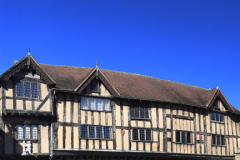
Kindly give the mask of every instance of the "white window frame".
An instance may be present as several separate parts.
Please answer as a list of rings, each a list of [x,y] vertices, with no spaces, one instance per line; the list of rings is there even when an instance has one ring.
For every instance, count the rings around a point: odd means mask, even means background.
[[[83,110],[87,110],[102,111],[111,111],[111,104],[110,106],[111,101],[109,99],[105,99],[92,97],[81,97],[81,109]],[[89,108],[90,106],[89,100],[91,99],[94,99],[94,106],[93,108]],[[98,107],[97,109],[97,102],[96,102],[97,100],[101,100],[101,106],[100,110]],[[104,105],[107,100],[108,104],[109,102],[108,107],[104,107],[106,106]],[[87,100],[86,101],[86,102],[83,101]]]
[[[16,129],[17,135],[16,139],[19,140],[25,139],[30,140],[37,140],[38,138],[38,125],[34,125],[27,124],[23,125],[16,125]],[[19,133],[22,136],[20,137],[19,138]],[[27,138],[26,135],[29,135]],[[21,130],[19,130],[20,128],[21,126]],[[30,127],[27,129],[25,128]],[[35,128],[36,126],[36,130]],[[33,131],[34,129],[34,133]]]

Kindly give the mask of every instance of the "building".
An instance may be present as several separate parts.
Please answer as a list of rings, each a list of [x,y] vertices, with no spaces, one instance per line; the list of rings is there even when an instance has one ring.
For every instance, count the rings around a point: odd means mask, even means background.
[[[165,80],[135,74],[99,69],[97,65],[93,68],[75,67],[39,64],[29,53],[0,76],[1,87],[0,100],[1,150],[1,158],[44,159],[48,158],[55,159],[99,159],[120,160],[124,159],[131,160],[202,159],[234,159],[240,143],[239,111],[229,104],[219,88],[206,89]]]

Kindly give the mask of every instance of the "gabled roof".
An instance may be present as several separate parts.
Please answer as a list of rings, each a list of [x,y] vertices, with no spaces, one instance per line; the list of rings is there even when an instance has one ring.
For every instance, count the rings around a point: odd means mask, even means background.
[[[228,110],[235,113],[240,114],[238,110],[229,104],[226,99],[222,93],[219,89],[215,89],[211,90],[207,89],[176,82],[154,78],[146,76],[135,74],[130,73],[107,70],[96,68],[74,67],[42,64],[38,64],[31,55],[26,56],[16,64],[14,65],[0,76],[0,80],[7,81],[15,72],[19,72],[21,68],[27,65],[33,66],[36,70],[39,75],[49,84],[55,84],[55,88],[59,90],[65,90],[73,92],[81,92],[91,81],[94,77],[98,76],[103,83],[114,97],[118,97],[122,98],[143,100],[164,102],[203,107],[207,108],[210,107],[216,98],[220,98],[225,106],[228,107]]]
[[[99,70],[109,82],[116,90],[120,95],[121,98],[136,99],[166,102],[205,107],[208,104],[206,98],[200,95],[210,90],[171,81],[159,79],[141,75],[129,73],[114,71],[99,69]],[[92,75],[95,70],[91,68],[78,67],[60,66],[54,65],[40,64],[45,71],[50,74],[52,78],[56,81],[56,86],[58,89],[74,91],[80,84],[84,82],[89,75]]]
[[[98,77],[110,92],[111,94],[115,96],[116,97],[121,95],[117,92],[117,91],[111,84],[104,75],[98,68],[99,67],[94,67],[85,77],[81,83],[74,89],[74,91],[81,92],[86,88],[95,77]]]
[[[8,81],[11,76],[20,71],[20,69],[24,68],[26,66],[32,66],[34,70],[35,69],[37,74],[41,76],[40,77],[48,84],[51,85],[55,84],[55,81],[50,77],[48,73],[44,71],[35,59],[30,55],[26,55],[26,56],[16,63],[10,68],[0,76],[0,80],[7,81]]]

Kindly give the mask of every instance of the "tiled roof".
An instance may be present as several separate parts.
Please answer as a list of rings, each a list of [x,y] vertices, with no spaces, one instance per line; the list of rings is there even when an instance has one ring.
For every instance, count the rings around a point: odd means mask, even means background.
[[[205,107],[209,102],[214,94],[214,90],[210,90],[198,87],[166,80],[159,79],[141,75],[129,73],[114,71],[100,69],[101,71],[112,85],[115,88],[122,98],[148,100],[174,103]],[[57,89],[69,90],[73,91],[84,79],[87,74],[92,70],[92,68],[76,67],[62,66],[41,64],[39,65],[55,80]]]

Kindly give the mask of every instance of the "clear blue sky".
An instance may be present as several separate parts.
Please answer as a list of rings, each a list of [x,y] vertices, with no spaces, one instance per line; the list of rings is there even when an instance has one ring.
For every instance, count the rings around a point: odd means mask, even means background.
[[[240,0],[150,0],[93,0],[73,0],[69,1],[65,0],[0,0],[0,75],[12,65],[14,60],[19,60],[26,55],[28,51],[28,47],[31,47],[31,53],[39,63],[73,66],[94,67],[97,59],[100,68],[105,69],[135,73],[178,82],[206,88],[210,87],[215,88],[218,81],[221,90],[229,102],[240,110]]]

